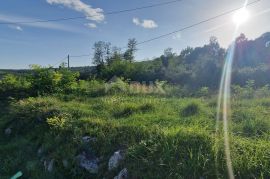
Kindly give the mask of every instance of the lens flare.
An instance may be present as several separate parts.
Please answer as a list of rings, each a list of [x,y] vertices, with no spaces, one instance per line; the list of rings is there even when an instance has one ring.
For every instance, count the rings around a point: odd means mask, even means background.
[[[233,17],[233,21],[236,25],[240,25],[245,23],[246,22],[247,22],[250,16],[248,10],[245,8],[243,8],[241,9],[235,13]]]
[[[218,100],[216,122],[215,148],[216,152],[215,162],[216,164],[216,172],[218,177],[218,162],[219,142],[220,133],[221,111],[223,112],[222,115],[223,126],[224,149],[224,153],[225,153],[228,176],[230,179],[234,179],[234,173],[232,163],[230,147],[230,138],[228,126],[228,122],[230,117],[230,111],[231,103],[230,105],[231,91],[231,79],[233,60],[235,52],[235,48],[236,44],[235,40],[237,36],[237,34],[239,30],[240,25],[247,21],[249,17],[249,14],[246,8],[248,1],[249,0],[245,0],[245,2],[243,8],[234,14],[234,18],[233,19],[236,25],[236,27],[233,36],[233,42],[229,48],[228,49],[224,65],[220,83]]]
[[[231,157],[230,150],[229,134],[228,129],[228,124],[230,109],[230,92],[231,76],[231,72],[233,60],[235,49],[235,42],[232,42],[234,43],[230,46],[226,56],[224,67],[221,79],[219,94],[218,101],[217,113],[216,132],[216,146],[218,141],[217,142],[218,133],[220,126],[219,127],[220,117],[220,113],[222,109],[223,115],[222,114],[223,125],[224,145],[226,161],[227,165],[228,174],[230,179],[234,179],[234,174],[233,170]],[[216,159],[216,164],[218,163],[217,160],[217,156]]]
[[[232,163],[230,148],[230,140],[229,134],[228,123],[230,116],[230,106],[231,88],[230,90],[231,84],[231,77],[233,61],[235,50],[236,43],[235,40],[236,39],[239,28],[239,26],[248,20],[249,16],[249,14],[247,10],[246,11],[246,6],[248,2],[248,0],[246,0],[244,5],[242,9],[235,13],[234,16],[233,21],[235,22],[236,26],[233,36],[233,42],[229,48],[226,56],[220,83],[218,100],[216,122],[216,131],[215,142],[216,158],[215,156],[216,169],[217,177],[218,175],[218,160],[219,142],[218,140],[220,136],[219,133],[221,126],[220,128],[221,116],[221,111],[223,112],[222,115],[223,126],[224,149],[224,153],[225,153],[228,176],[230,179],[234,179],[234,173]]]

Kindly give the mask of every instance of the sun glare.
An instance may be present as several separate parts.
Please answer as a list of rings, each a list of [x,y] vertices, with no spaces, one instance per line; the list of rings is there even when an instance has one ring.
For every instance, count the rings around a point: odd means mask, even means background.
[[[233,21],[236,25],[240,25],[243,24],[248,21],[249,17],[249,13],[246,8],[243,8],[241,9],[235,13],[233,17]]]

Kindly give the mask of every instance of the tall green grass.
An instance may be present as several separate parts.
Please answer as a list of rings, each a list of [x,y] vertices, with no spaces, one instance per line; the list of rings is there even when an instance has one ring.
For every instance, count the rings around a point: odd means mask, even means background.
[[[216,108],[214,100],[187,98],[177,98],[157,97],[149,95],[126,95],[108,95],[97,97],[90,97],[71,95],[66,96],[60,95],[43,97],[29,98],[1,105],[6,107],[5,111],[1,111],[0,126],[2,132],[0,140],[0,178],[8,178],[20,170],[25,178],[113,178],[124,166],[128,169],[130,178],[226,178],[227,174],[223,151],[222,134],[218,135],[218,148],[215,148],[215,124]],[[270,178],[270,164],[269,119],[270,99],[247,99],[232,101],[232,118],[230,125],[231,151],[236,178]],[[84,150],[100,159],[98,174],[91,174],[78,166],[75,157]],[[124,150],[126,154],[125,160],[121,162],[119,168],[108,172],[108,161],[111,155],[119,149]],[[45,171],[43,162],[54,159],[54,169],[52,173]],[[82,141],[82,136],[90,136],[97,139],[87,144]],[[4,134],[5,128],[12,128],[12,133],[8,136]],[[68,161],[68,167],[63,167],[63,160]]]

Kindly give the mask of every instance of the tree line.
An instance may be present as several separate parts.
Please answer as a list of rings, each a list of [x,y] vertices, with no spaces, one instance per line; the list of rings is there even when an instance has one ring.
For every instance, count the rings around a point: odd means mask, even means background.
[[[194,90],[204,87],[207,87],[214,90],[218,89],[223,68],[228,51],[229,50],[221,47],[216,37],[211,37],[208,44],[197,48],[188,47],[184,49],[178,54],[173,52],[172,48],[165,49],[163,54],[159,57],[149,61],[137,62],[135,60],[135,54],[137,50],[137,41],[134,39],[129,39],[126,50],[123,53],[119,47],[112,47],[111,43],[99,41],[94,44],[94,52],[93,61],[96,66],[96,70],[93,74],[95,77],[107,80],[114,76],[122,77],[134,81],[146,81],[146,82],[159,80],[168,82],[168,83],[181,85]],[[256,39],[250,40],[243,34],[236,38],[235,43],[235,51],[233,59],[232,84],[237,85],[244,86],[248,80],[255,80],[255,86],[260,87],[270,83],[269,72],[270,74],[270,48],[268,48],[266,44],[270,41],[270,33],[266,33]]]

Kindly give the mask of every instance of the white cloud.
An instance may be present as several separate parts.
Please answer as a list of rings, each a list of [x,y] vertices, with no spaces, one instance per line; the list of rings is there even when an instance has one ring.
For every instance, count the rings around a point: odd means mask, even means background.
[[[82,33],[79,30],[72,27],[67,26],[59,24],[53,22],[39,23],[29,23],[15,24],[17,23],[11,24],[14,22],[27,22],[38,21],[42,19],[38,19],[29,17],[17,16],[4,14],[0,14],[0,21],[8,23],[12,23],[7,25],[12,28],[13,26],[13,30],[15,27],[17,31],[18,30],[22,29],[23,30],[22,26],[27,26],[31,27],[47,29],[53,30],[57,30],[71,32],[75,32]]]
[[[17,25],[9,25],[8,27],[15,30],[19,31],[23,31],[22,27]]]
[[[152,20],[143,20],[142,26],[145,28],[156,28],[159,26]]]
[[[92,8],[92,6],[87,4],[86,4],[80,0],[45,0],[50,4],[57,4],[62,5],[69,8],[82,13],[86,16],[86,19],[91,20],[98,22],[102,22],[105,18],[105,17],[103,13],[103,9],[99,8]]]
[[[133,18],[133,23],[136,25],[140,25],[140,20],[137,18]]]
[[[20,26],[16,26],[16,30],[20,31],[24,31],[23,30]]]
[[[93,28],[91,29],[96,28],[97,28],[96,24],[92,23],[86,23],[85,26],[89,28]]]
[[[138,18],[133,18],[133,23],[138,26],[140,26],[144,28],[150,29],[157,28],[158,26],[155,21],[149,19],[141,20]]]

